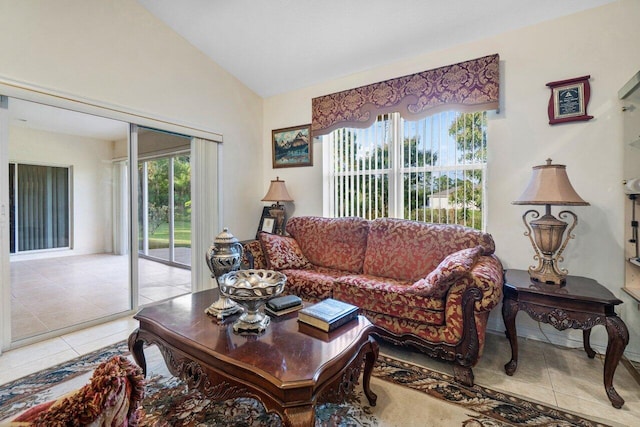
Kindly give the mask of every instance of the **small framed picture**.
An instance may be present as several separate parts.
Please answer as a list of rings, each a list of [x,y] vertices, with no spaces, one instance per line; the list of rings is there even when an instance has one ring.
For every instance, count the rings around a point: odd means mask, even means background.
[[[272,164],[273,168],[279,168],[305,166],[313,166],[313,151],[311,133],[311,124],[299,126],[272,130]]]
[[[273,217],[264,217],[262,223],[261,231],[264,232],[271,233],[271,235],[274,231],[275,225],[275,218]]]
[[[590,96],[589,75],[577,78],[547,83],[551,90],[551,96],[549,101],[548,110],[549,124],[563,123],[573,121],[582,121],[589,120],[594,117],[587,114],[587,106]]]
[[[256,234],[256,239],[258,239],[258,234],[262,231],[265,218],[269,217],[273,218],[270,215],[270,211],[271,207],[267,206],[264,206],[262,210],[261,219],[260,217],[258,228]]]

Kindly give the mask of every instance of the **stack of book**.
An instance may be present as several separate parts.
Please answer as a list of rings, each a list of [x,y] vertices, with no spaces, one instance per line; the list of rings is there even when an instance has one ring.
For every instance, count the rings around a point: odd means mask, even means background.
[[[327,332],[331,331],[358,317],[359,312],[358,307],[347,303],[329,298],[313,305],[301,309],[298,314],[298,321],[312,326]]]
[[[264,309],[265,313],[274,316],[280,316],[294,312],[301,309],[303,306],[302,299],[294,295],[287,295],[285,296],[277,297],[272,299],[267,302]]]

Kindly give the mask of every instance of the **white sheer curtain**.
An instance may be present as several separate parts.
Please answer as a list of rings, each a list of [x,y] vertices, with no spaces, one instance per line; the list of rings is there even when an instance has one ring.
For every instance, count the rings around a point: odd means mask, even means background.
[[[205,261],[205,255],[216,235],[220,233],[221,229],[219,214],[219,205],[221,198],[219,181],[218,150],[218,142],[197,138],[191,138],[191,171],[192,219],[191,223],[192,231],[192,263],[191,267],[192,291],[197,291],[211,288],[216,286]]]
[[[129,246],[128,231],[128,222],[127,218],[129,206],[128,201],[128,185],[127,165],[126,161],[118,161],[113,164],[113,211],[112,215],[114,223],[113,230],[113,253],[117,255],[124,255],[128,253]]]

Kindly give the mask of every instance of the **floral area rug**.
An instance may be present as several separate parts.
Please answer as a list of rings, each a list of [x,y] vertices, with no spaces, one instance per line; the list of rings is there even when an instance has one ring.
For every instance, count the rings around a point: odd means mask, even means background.
[[[531,426],[605,426],[588,419],[554,408],[507,395],[479,385],[468,387],[455,383],[451,376],[409,363],[381,355],[374,370],[371,387],[378,396],[378,405],[370,407],[359,385],[347,401],[337,404],[321,404],[316,409],[316,426],[381,426],[438,426],[497,427],[518,425]],[[170,375],[156,346],[145,348],[148,372],[143,409],[142,426],[190,426],[281,426],[282,422],[278,415],[266,412],[261,403],[253,398],[232,399],[222,402],[214,402],[198,391],[188,389],[185,383]],[[116,354],[130,354],[124,342],[0,386],[0,420],[6,421],[34,405],[54,399],[85,384],[98,364]]]

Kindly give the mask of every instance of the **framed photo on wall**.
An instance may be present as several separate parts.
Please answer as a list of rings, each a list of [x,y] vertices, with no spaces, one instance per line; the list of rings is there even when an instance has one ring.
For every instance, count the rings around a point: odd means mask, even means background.
[[[302,166],[313,166],[313,151],[311,133],[311,124],[305,125],[273,130],[272,131],[272,164],[273,168],[297,167]]]
[[[551,90],[551,96],[549,101],[548,110],[549,124],[554,124],[575,121],[582,121],[589,120],[594,117],[587,114],[587,106],[590,96],[589,75],[577,78],[547,83]]]

